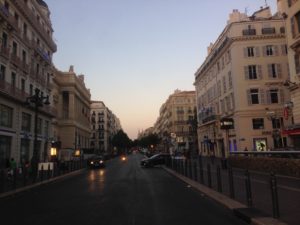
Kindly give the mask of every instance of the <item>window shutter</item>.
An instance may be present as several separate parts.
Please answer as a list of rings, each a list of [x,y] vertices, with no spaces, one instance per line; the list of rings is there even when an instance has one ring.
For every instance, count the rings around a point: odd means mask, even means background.
[[[246,48],[248,47],[244,48],[244,58],[247,58],[248,56],[248,48]]]
[[[257,66],[257,71],[258,79],[262,79],[262,70],[261,65],[257,65],[256,68]]]
[[[247,81],[249,78],[249,70],[248,66],[244,66],[245,78]]]
[[[268,77],[271,78],[272,78],[272,64],[268,64]]]
[[[255,47],[255,55],[256,57],[260,57],[260,48],[259,47]]]
[[[247,95],[248,105],[252,105],[252,102],[250,89],[247,90]]]
[[[282,73],[281,64],[277,64],[277,68],[276,66],[277,72],[276,70],[277,74],[277,77],[280,78],[282,77]]]
[[[284,90],[282,89],[279,90],[280,98],[280,103],[283,104],[284,104],[284,99],[285,101],[284,96]]]
[[[295,17],[292,17],[291,20],[291,30],[293,38],[295,38],[296,35],[295,30]]]
[[[280,55],[279,54],[278,46],[274,46],[274,55],[276,56]]]
[[[260,89],[260,102],[261,104],[265,104],[265,91],[262,89]]]
[[[282,55],[286,55],[287,54],[286,51],[286,45],[281,45],[281,47]]]
[[[266,95],[267,93],[267,99],[266,97],[267,103],[268,104],[272,103],[271,102],[270,90],[267,90]]]
[[[266,56],[266,46],[263,46],[263,56]]]

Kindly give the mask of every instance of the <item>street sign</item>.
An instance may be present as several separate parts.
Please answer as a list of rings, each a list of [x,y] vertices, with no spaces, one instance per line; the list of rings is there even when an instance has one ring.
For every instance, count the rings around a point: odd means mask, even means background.
[[[231,118],[224,118],[220,120],[220,129],[226,130],[230,129],[234,129],[234,120]]]

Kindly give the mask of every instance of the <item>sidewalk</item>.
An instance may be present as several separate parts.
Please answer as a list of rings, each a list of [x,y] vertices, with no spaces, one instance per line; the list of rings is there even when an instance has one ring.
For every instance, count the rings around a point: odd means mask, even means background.
[[[238,202],[224,195],[197,182],[178,173],[170,169],[165,166],[163,166],[163,167],[166,171],[180,179],[192,187],[201,192],[210,198],[224,206],[229,209],[238,217],[250,224],[257,225],[287,225],[287,223],[285,223],[279,220],[272,218],[265,214],[254,208],[249,208],[245,205]]]
[[[26,185],[26,186],[15,188],[17,189],[12,189],[12,190],[1,193],[0,194],[0,199],[10,197],[21,193],[25,191],[28,191],[34,188],[50,183],[70,177],[74,176],[83,172],[87,168],[81,168],[83,169],[76,170],[62,175],[58,176],[45,180],[31,184]]]

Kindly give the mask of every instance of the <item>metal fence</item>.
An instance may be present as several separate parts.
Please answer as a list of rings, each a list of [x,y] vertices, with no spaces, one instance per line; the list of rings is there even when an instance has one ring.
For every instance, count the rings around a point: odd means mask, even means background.
[[[267,174],[235,168],[229,166],[220,160],[200,157],[196,159],[171,159],[166,160],[166,166],[180,174],[200,183],[244,204],[249,207],[253,207],[259,209],[267,215],[271,215],[275,218],[280,218],[292,224],[297,224],[300,218],[300,179],[284,177],[279,176],[273,173]],[[278,179],[280,180],[281,184],[278,184]]]
[[[78,161],[69,161],[57,163],[56,162],[51,165],[49,164],[41,165],[36,176],[32,173],[31,168],[25,165],[24,165],[13,170],[9,169],[0,169],[0,193],[2,193],[10,191],[40,182],[47,180],[81,169],[86,168],[87,164],[86,160]]]

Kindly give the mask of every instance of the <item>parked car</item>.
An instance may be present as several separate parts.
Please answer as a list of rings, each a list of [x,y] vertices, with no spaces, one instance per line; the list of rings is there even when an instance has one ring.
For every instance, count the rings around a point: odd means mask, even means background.
[[[89,167],[92,168],[101,168],[105,167],[105,165],[104,158],[102,156],[99,156],[89,159],[88,164]]]
[[[166,159],[170,158],[170,155],[168,154],[163,153],[159,153],[157,154],[156,154],[148,158],[146,158],[142,159],[140,164],[141,164],[142,167],[153,167],[153,166],[165,164],[166,160]]]

